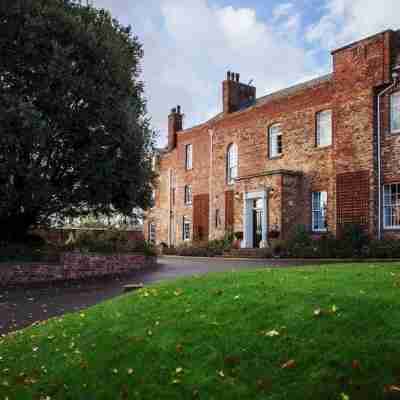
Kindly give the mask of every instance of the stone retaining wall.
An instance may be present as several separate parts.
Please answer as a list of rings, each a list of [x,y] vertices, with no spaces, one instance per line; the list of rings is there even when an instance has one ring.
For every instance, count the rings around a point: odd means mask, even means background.
[[[84,280],[90,278],[96,278],[110,276],[128,275],[134,271],[154,266],[157,262],[157,258],[152,256],[147,256],[135,254],[125,254],[107,255],[83,254],[76,252],[63,254],[59,264],[55,263],[24,263],[16,264],[4,263],[0,264],[0,287],[26,285],[37,283],[76,280]]]

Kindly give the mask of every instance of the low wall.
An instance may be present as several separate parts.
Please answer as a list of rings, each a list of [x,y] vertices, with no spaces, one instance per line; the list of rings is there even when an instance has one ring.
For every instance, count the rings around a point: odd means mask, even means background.
[[[84,280],[90,278],[97,278],[109,276],[116,276],[127,275],[137,270],[148,268],[156,265],[157,261],[157,257],[134,254],[100,255],[90,254],[82,254],[78,252],[72,252],[63,254],[59,263],[22,263],[18,264],[4,263],[0,264],[0,287],[26,285],[37,283],[76,280]]]

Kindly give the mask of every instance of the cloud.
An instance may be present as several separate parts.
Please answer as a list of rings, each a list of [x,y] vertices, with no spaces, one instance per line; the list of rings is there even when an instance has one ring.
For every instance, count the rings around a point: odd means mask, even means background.
[[[400,10],[400,2],[396,0],[327,0],[323,7],[321,18],[307,29],[306,33],[306,37],[308,41],[326,48],[332,49],[362,38],[376,33],[386,29],[395,29],[400,26],[398,17]]]
[[[315,75],[317,64],[313,55],[304,49],[297,39],[301,18],[291,3],[283,4],[273,10],[273,15],[270,20],[261,20],[255,9],[247,7],[221,6],[217,5],[214,0],[147,0],[146,4],[124,0],[94,0],[94,6],[110,9],[113,14],[125,24],[130,23],[144,45],[143,75],[148,99],[148,108],[154,125],[162,134],[161,144],[165,143],[167,127],[167,116],[170,108],[180,104],[186,116],[185,127],[203,122],[222,109],[222,82],[227,70],[239,72],[244,82],[253,79],[259,96],[301,80],[306,76]]]
[[[289,16],[291,11],[293,10],[294,6],[292,3],[282,3],[274,8],[272,13],[273,15],[274,20],[276,20],[282,17],[284,17]]]

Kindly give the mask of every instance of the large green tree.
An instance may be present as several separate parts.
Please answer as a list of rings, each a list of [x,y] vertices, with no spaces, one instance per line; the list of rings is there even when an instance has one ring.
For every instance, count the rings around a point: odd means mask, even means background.
[[[139,81],[142,46],[129,28],[123,27],[105,11],[80,5],[68,0],[2,0],[0,12],[0,239],[21,239],[32,226],[46,223],[55,215],[62,217],[91,213],[132,215],[134,208],[147,208],[151,202],[151,154],[154,136],[146,116],[143,82]]]

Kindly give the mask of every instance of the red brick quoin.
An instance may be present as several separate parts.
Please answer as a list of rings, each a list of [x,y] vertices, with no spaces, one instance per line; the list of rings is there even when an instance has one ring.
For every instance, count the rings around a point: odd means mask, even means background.
[[[200,125],[183,130],[181,107],[172,109],[169,118],[168,147],[159,150],[155,158],[155,166],[159,174],[154,207],[146,214],[146,238],[171,246],[200,237],[205,240],[223,237],[227,230],[244,233],[243,247],[267,246],[269,237],[285,239],[297,224],[312,226],[313,215],[312,192],[326,192],[325,225],[323,230],[336,235],[343,223],[361,223],[373,238],[378,235],[378,121],[377,108],[378,94],[390,87],[380,101],[380,124],[381,184],[400,183],[400,135],[390,127],[390,98],[400,87],[393,85],[393,74],[400,63],[400,31],[388,30],[333,51],[333,71],[328,75],[258,98],[255,87],[241,83],[239,74],[229,72],[222,84],[223,100],[221,113]],[[331,143],[326,146],[317,146],[317,120],[319,112],[331,111]],[[281,154],[271,154],[270,127],[279,124],[281,135]],[[232,143],[237,147],[237,171],[233,180],[228,179],[229,156],[228,149]],[[386,228],[381,221],[383,237],[400,237],[400,231]],[[187,145],[192,147],[192,168],[187,168]],[[193,201],[188,204],[185,200],[185,189],[191,187]],[[189,239],[184,233],[184,220],[190,227]]]

